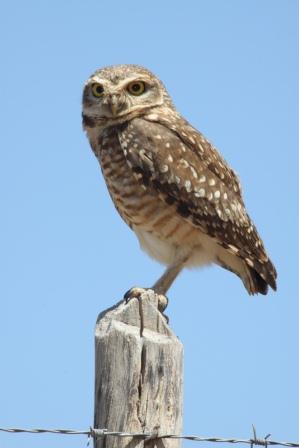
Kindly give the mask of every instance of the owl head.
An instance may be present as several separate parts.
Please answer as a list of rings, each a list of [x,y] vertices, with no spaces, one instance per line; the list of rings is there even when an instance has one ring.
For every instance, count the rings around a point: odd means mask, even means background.
[[[153,108],[164,105],[171,105],[171,100],[162,82],[153,74],[148,70],[140,66],[134,65],[116,65],[103,68],[95,72],[86,82],[83,94],[83,115],[91,120],[102,122],[114,122],[144,113]]]

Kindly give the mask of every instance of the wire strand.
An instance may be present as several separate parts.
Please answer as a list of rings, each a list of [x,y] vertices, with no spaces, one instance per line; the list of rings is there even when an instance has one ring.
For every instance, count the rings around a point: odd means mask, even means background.
[[[163,434],[158,432],[152,433],[135,433],[116,431],[110,431],[106,429],[90,428],[87,430],[61,429],[46,429],[36,428],[32,429],[16,428],[0,428],[0,432],[13,433],[20,433],[43,434],[47,433],[51,434],[70,435],[84,435],[94,439],[108,436],[119,437],[123,438],[124,437],[147,439],[180,439],[189,440],[197,442],[227,443],[236,444],[248,444],[252,446],[262,446],[267,447],[271,445],[299,448],[299,442],[285,442],[270,440],[270,434],[261,439],[257,437],[255,428],[253,425],[253,438],[245,439],[213,437],[206,437],[194,435]]]

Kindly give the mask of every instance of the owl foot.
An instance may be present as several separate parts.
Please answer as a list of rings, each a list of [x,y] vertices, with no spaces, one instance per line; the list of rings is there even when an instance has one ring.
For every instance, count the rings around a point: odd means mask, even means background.
[[[133,287],[127,291],[124,295],[124,299],[127,305],[129,302],[129,301],[133,299],[134,298],[140,299],[142,294],[146,292],[146,291],[150,289],[148,288]]]
[[[141,300],[141,295],[147,291],[152,291],[156,292],[151,288],[147,288],[133,287],[125,293],[124,298],[126,304],[128,304],[131,299],[135,298]],[[167,308],[168,303],[168,299],[166,296],[161,294],[155,293],[158,297],[158,309],[163,316],[166,320],[167,324],[169,322],[169,318],[164,314],[164,310]]]

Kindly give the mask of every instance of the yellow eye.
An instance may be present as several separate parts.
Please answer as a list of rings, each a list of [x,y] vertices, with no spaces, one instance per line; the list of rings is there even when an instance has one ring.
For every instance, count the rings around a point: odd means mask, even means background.
[[[129,93],[135,96],[138,96],[145,92],[145,84],[141,81],[134,81],[128,85],[127,89]]]
[[[93,83],[95,84],[92,84],[91,88],[92,92],[95,97],[101,97],[103,95],[104,91],[104,89],[102,85],[98,83]]]

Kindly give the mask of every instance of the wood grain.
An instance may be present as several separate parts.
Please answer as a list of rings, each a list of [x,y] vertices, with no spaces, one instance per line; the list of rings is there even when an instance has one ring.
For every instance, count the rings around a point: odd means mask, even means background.
[[[100,314],[97,321],[95,335],[95,415],[94,424],[95,428],[105,428],[113,431],[136,432],[150,432],[180,434],[182,429],[183,379],[183,346],[171,330],[164,317],[158,310],[158,296],[152,291],[146,291],[139,300],[133,299],[127,304],[122,302]],[[143,440],[129,437],[121,438],[109,436],[95,440],[95,448],[152,447],[179,448],[180,440],[164,439],[157,439]],[[141,335],[140,328],[143,322],[143,330]]]

